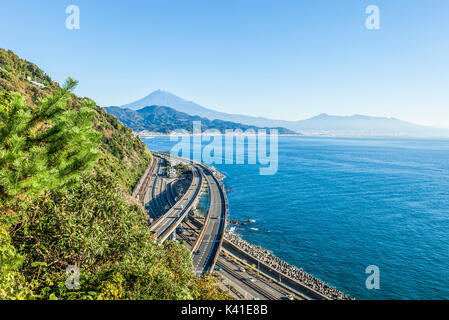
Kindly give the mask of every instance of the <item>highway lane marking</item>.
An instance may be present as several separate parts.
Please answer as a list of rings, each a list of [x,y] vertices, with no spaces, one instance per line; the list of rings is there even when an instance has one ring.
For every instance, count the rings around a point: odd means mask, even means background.
[[[182,202],[178,202],[175,206],[177,207],[180,203],[185,204],[185,207],[179,215],[179,217],[175,217],[175,219],[171,221],[170,225],[158,234],[164,235],[171,226],[178,221],[181,223],[184,219],[186,215],[190,210],[192,208],[188,208],[192,205],[192,207],[197,199],[197,197],[200,193],[200,186],[199,182],[201,177],[198,176],[195,170],[194,173],[194,178],[191,185],[186,193],[183,197]],[[177,208],[173,207],[165,214],[167,214],[171,211],[173,211]],[[170,220],[164,222],[162,225],[164,228]],[[161,225],[159,225],[156,227],[159,231]],[[192,185],[196,185],[196,188],[193,188]],[[161,219],[167,219],[165,217]]]

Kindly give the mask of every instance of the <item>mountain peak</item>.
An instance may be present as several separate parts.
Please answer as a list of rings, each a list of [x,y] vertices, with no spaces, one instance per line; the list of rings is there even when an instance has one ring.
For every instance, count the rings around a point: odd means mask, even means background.
[[[193,102],[184,99],[166,90],[162,89],[159,89],[154,91],[145,97],[129,104],[123,105],[120,107],[127,109],[138,110],[143,108],[147,106],[163,106],[172,108],[178,111],[193,115],[205,115],[203,114],[209,110]]]
[[[158,89],[152,92],[144,98],[140,100],[139,100],[135,102],[141,101],[145,99],[157,98],[166,97],[181,99],[181,98],[170,92],[166,90],[162,89]],[[124,105],[123,107],[125,107]]]
[[[154,91],[149,95],[156,94],[166,94],[175,95],[167,90],[163,89],[158,89]]]

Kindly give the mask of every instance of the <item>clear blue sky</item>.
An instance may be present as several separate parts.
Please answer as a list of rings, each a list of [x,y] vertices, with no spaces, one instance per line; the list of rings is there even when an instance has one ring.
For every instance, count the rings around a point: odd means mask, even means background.
[[[255,1],[251,0],[163,1],[103,1],[87,0],[55,1],[2,0],[0,7],[0,47],[13,50],[20,56],[37,64],[59,83],[71,76],[81,81],[76,94],[90,97],[100,105],[121,105],[139,99],[160,87],[187,99],[220,111],[291,120],[301,119],[325,112],[338,115],[364,114],[379,116],[392,116],[418,123],[449,127],[449,0],[369,0],[309,0]],[[79,5],[81,15],[80,31],[65,29],[66,7],[71,4]],[[366,30],[365,25],[365,9],[370,3],[380,7],[380,30]]]

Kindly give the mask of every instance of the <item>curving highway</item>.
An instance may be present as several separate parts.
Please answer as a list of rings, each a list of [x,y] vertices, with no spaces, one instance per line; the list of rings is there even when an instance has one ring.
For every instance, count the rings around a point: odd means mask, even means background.
[[[150,231],[154,232],[157,238],[162,242],[166,240],[176,229],[193,207],[200,193],[203,181],[201,172],[194,166],[192,166],[192,176],[193,174],[191,185],[187,191],[176,204],[150,226]]]
[[[235,257],[226,250],[222,248],[216,264],[218,268],[215,271],[219,278],[221,278],[221,283],[226,287],[225,290],[230,290],[230,294],[237,299],[277,300],[284,299],[289,295],[294,296],[294,299],[304,299],[284,286],[278,284],[256,270],[251,271],[250,266],[240,259]],[[180,235],[184,240],[187,247],[191,247],[200,232],[202,223],[195,220],[195,222],[185,221],[183,225],[186,231]]]
[[[141,179],[133,194],[138,199],[143,200],[149,213],[156,220],[150,225],[150,229],[159,242],[163,242],[172,235],[176,235],[176,229],[184,222],[183,226],[191,224],[185,218],[197,203],[203,184],[207,183],[209,194],[209,210],[202,224],[195,232],[189,235],[194,237],[189,239],[183,230],[180,234],[181,238],[188,239],[186,245],[190,247],[194,270],[199,275],[210,273],[214,270],[214,265],[218,266],[217,273],[222,279],[222,284],[229,288],[238,299],[244,298],[263,299],[310,299],[314,298],[295,290],[279,282],[263,270],[261,274],[243,270],[252,270],[253,266],[248,266],[246,261],[222,248],[224,234],[226,226],[227,210],[228,205],[225,191],[222,184],[214,175],[211,169],[206,165],[187,159],[178,157],[176,158],[189,166],[192,172],[192,180],[186,193],[177,202],[174,196],[172,188],[172,181],[168,183],[165,178],[167,154],[158,154],[152,162]]]
[[[203,165],[201,165],[202,170],[209,187],[210,203],[208,215],[205,223],[196,243],[192,249],[192,257],[194,266],[194,270],[197,274],[201,275],[212,271],[217,260],[221,247],[226,225],[226,203],[224,190],[219,182],[208,168]]]
[[[177,159],[188,165],[191,169],[192,173],[192,180],[188,190],[176,203],[171,190],[171,184],[167,186],[164,176],[166,171],[165,162],[165,155],[154,156],[154,164],[152,164],[151,176],[151,180],[147,177],[143,179],[149,186],[144,198],[144,202],[149,214],[154,220],[150,226],[150,230],[159,241],[163,242],[171,235],[175,234],[177,228],[196,204],[200,194],[204,181],[206,181],[209,189],[210,201],[209,211],[204,226],[192,248],[192,257],[194,265],[194,271],[200,275],[211,272],[218,258],[223,240],[226,224],[227,201],[225,192],[222,185],[206,165],[188,159],[177,157]]]

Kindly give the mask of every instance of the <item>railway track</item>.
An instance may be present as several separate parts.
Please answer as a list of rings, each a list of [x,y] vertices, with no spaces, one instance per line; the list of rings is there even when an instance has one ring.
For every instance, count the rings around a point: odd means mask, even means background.
[[[140,186],[138,191],[137,192],[136,198],[142,202],[144,202],[144,197],[148,189],[148,185],[150,181],[151,177],[157,162],[157,160],[153,157],[152,163],[150,169],[146,175],[143,182]]]
[[[168,202],[166,193],[165,182],[162,177],[164,173],[164,167],[162,163],[163,159],[158,159],[158,166],[156,172],[154,173],[154,177],[152,182],[149,203],[148,207],[152,214],[152,218],[156,220],[157,219],[167,212],[170,206],[169,202]]]
[[[156,218],[162,215],[162,209],[160,205],[160,202],[158,198],[160,194],[160,191],[161,179],[159,178],[162,167],[161,163],[160,162],[155,176],[154,186],[153,184],[151,203],[153,204],[153,206],[156,216]]]
[[[159,210],[155,202],[156,192],[158,180],[158,176],[160,168],[160,160],[156,160],[157,162],[157,167],[156,172],[153,173],[153,177],[151,187],[150,195],[148,205],[149,210],[153,219],[157,219],[157,218],[159,214]]]

